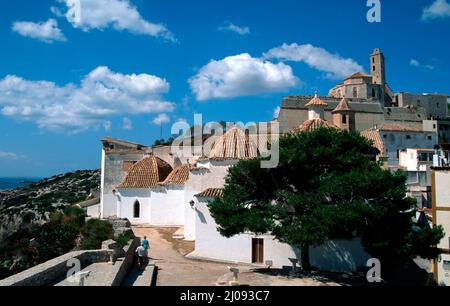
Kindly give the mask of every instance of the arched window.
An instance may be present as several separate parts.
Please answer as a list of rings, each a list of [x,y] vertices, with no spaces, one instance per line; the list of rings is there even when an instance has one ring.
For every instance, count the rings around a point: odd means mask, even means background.
[[[346,114],[342,114],[342,124],[347,124],[347,118]]]
[[[136,218],[140,218],[140,204],[138,200],[136,200],[134,204],[134,210],[133,217]]]
[[[355,86],[353,89],[353,97],[356,98],[357,98],[358,92],[357,93],[357,89]]]

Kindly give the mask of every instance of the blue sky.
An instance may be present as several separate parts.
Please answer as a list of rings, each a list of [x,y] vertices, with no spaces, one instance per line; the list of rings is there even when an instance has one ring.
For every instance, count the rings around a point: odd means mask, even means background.
[[[202,113],[204,121],[267,121],[273,118],[275,108],[280,105],[282,97],[293,94],[309,94],[316,88],[322,96],[348,73],[368,69],[369,55],[375,47],[380,47],[386,56],[388,83],[396,91],[449,93],[450,49],[450,5],[448,0],[382,1],[381,23],[369,23],[366,18],[368,8],[365,0],[338,1],[260,0],[164,0],[81,0],[80,20],[67,18],[70,0],[14,0],[0,3],[0,176],[46,176],[79,169],[92,169],[100,167],[101,148],[100,139],[106,135],[151,145],[161,132],[156,122],[164,121],[164,137],[169,137],[171,124],[180,119],[192,122],[194,113]]]

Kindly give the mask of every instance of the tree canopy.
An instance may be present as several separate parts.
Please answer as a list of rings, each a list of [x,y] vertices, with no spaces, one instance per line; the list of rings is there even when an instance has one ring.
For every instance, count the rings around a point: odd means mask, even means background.
[[[218,226],[219,232],[227,238],[245,232],[260,234],[272,234],[280,241],[297,247],[301,250],[303,268],[309,271],[309,247],[318,246],[330,239],[350,239],[360,237],[367,252],[380,260],[393,262],[418,255],[432,259],[437,253],[435,246],[443,236],[442,228],[438,227],[432,229],[426,226],[418,229],[413,223],[415,200],[406,197],[406,176],[401,172],[392,172],[382,168],[380,164],[370,158],[373,152],[372,143],[355,132],[351,132],[322,128],[309,132],[300,132],[283,136],[280,140],[280,161],[278,167],[271,169],[264,169],[260,167],[262,158],[241,161],[229,170],[222,198],[218,198],[210,204],[210,211]]]

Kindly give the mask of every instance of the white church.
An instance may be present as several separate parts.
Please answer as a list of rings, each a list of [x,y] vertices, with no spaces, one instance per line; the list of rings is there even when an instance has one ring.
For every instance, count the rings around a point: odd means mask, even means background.
[[[257,236],[250,233],[241,234],[230,238],[223,237],[217,230],[217,226],[208,209],[208,204],[216,198],[222,195],[228,169],[240,160],[257,157],[266,146],[253,139],[242,129],[234,126],[221,136],[212,136],[204,145],[211,149],[203,150],[203,155],[194,160],[184,159],[171,152],[171,147],[148,147],[138,144],[111,138],[102,139],[101,202],[98,207],[91,207],[88,211],[91,216],[105,218],[114,216],[129,219],[132,224],[160,227],[179,227],[179,238],[195,242],[195,251],[187,256],[191,258],[234,263],[239,263],[280,268],[292,265],[290,258],[300,259],[300,252],[295,247],[276,241],[272,235]],[[311,248],[311,264],[322,270],[342,272],[347,271],[355,271],[365,266],[369,256],[364,250],[359,240],[355,239],[351,241],[330,241],[319,247]],[[317,96],[311,102],[310,120],[302,124],[311,130],[311,121],[319,126],[328,126],[323,118],[323,104]]]

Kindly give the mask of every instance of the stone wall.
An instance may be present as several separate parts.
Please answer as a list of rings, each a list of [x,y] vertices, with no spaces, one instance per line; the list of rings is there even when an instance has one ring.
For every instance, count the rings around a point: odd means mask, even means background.
[[[93,263],[103,262],[107,262],[109,261],[112,250],[95,250],[91,251],[77,251],[66,254],[29,269],[20,273],[0,281],[0,286],[48,286],[54,284],[54,282],[66,277],[67,273],[72,267],[67,265],[68,261],[72,259],[77,259],[80,261],[82,269]]]

